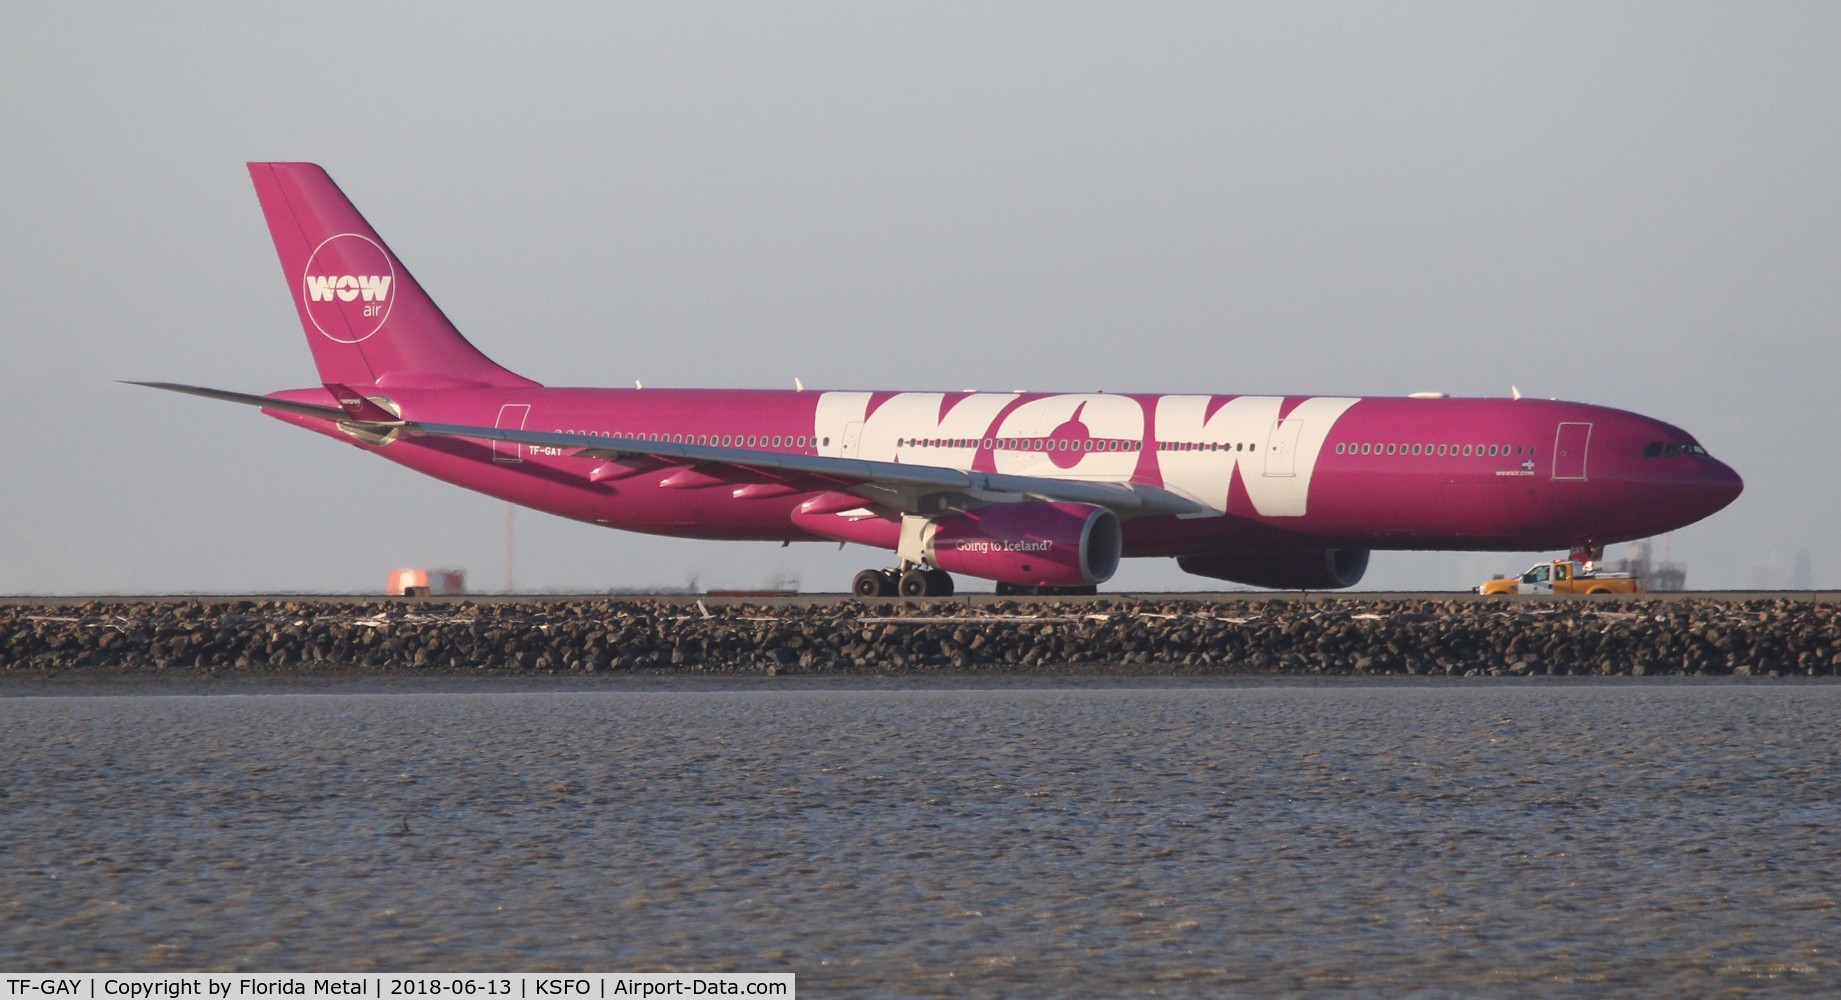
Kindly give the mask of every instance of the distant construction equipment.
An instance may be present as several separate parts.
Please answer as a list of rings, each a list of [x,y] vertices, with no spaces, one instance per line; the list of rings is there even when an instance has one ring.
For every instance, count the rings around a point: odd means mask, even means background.
[[[464,570],[456,569],[396,568],[388,573],[386,592],[394,596],[416,597],[457,595],[466,593]]]

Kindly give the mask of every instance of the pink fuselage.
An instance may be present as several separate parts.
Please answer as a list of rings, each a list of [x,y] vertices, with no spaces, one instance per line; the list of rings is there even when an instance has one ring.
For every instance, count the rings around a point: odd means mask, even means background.
[[[1158,487],[1207,509],[1180,515],[1125,516],[1124,556],[1172,556],[1265,545],[1351,546],[1376,549],[1543,550],[1637,539],[1690,524],[1731,502],[1742,487],[1738,476],[1676,427],[1629,412],[1571,402],[1493,399],[535,388],[399,389],[388,394],[405,418],[420,421],[696,443]],[[438,479],[559,516],[634,531],[705,539],[824,541],[798,524],[795,510],[816,492],[737,496],[737,483],[681,475],[683,466],[599,482],[589,476],[603,462],[565,450],[458,438],[405,436],[379,447],[361,443],[328,421],[268,410],[272,415],[363,447]],[[314,388],[274,394],[274,398],[330,405],[330,393]]]

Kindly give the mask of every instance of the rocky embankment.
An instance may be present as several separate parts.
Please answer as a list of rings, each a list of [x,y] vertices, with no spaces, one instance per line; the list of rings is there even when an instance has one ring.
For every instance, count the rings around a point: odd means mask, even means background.
[[[832,602],[773,607],[744,604],[705,608],[695,602],[568,598],[534,603],[297,600],[114,602],[0,608],[0,671],[43,673],[78,671],[116,674],[471,673],[580,673],[654,671],[745,673],[882,673],[936,671],[1129,673],[1509,675],[1830,675],[1841,671],[1836,605],[1780,600],[1561,601],[1551,602],[1408,601],[1352,598],[1223,602],[1115,600],[981,604]]]

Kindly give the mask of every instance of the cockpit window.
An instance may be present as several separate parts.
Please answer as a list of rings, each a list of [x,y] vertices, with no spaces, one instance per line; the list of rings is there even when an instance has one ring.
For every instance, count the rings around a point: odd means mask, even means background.
[[[1700,456],[1704,457],[1710,455],[1703,446],[1693,443],[1688,443],[1657,441],[1651,441],[1643,448],[1643,457],[1675,457],[1682,454]]]

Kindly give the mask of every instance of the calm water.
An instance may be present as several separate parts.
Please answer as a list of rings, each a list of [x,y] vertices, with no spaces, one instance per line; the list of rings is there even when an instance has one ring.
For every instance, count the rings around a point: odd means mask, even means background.
[[[12,969],[555,969],[795,971],[804,995],[1267,994],[1332,990],[1415,995],[1806,992],[1841,990],[1840,686],[1604,685],[722,690],[0,698],[0,967]]]

